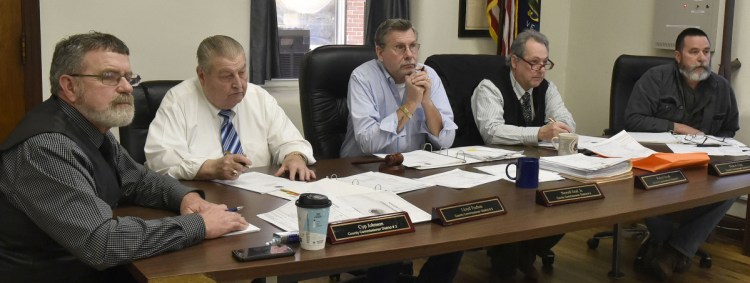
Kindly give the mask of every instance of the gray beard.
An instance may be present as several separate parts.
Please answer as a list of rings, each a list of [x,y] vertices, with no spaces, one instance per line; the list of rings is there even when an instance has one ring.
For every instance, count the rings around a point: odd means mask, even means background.
[[[707,79],[710,75],[711,70],[710,67],[706,67],[703,72],[699,73],[695,72],[695,66],[692,70],[688,71],[687,72],[684,68],[680,67],[679,69],[680,73],[684,76],[689,80],[694,81],[702,81]]]
[[[76,105],[79,112],[93,124],[97,126],[102,126],[108,128],[128,126],[132,122],[134,115],[134,106],[132,105],[133,99],[130,98],[131,105],[127,106],[116,106],[115,102],[121,99],[114,100],[106,110],[100,112],[88,107],[84,105],[85,99],[82,93],[77,95],[80,102]]]

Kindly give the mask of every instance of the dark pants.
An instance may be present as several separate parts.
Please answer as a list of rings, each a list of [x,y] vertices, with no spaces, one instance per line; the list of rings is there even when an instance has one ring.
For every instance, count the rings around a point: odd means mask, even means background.
[[[542,254],[549,250],[560,241],[564,234],[552,236],[499,245],[486,248],[487,254],[490,258],[493,272],[501,276],[509,276],[513,275],[518,267],[522,264],[532,264],[535,259],[536,255]]]
[[[423,265],[415,282],[421,283],[426,282],[447,283],[452,282],[457,272],[463,253],[464,252],[455,252],[453,253],[443,254],[429,257],[425,264]],[[367,282],[378,283],[385,283],[398,282],[401,269],[401,263],[396,263],[369,268],[367,272]]]

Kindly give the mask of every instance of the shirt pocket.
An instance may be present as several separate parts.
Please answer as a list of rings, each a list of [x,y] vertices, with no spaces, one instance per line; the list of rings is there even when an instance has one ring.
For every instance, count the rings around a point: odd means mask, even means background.
[[[658,103],[657,110],[657,116],[665,118],[674,118],[675,113],[678,109],[677,103],[675,99],[671,97],[667,97],[665,98],[661,98]]]

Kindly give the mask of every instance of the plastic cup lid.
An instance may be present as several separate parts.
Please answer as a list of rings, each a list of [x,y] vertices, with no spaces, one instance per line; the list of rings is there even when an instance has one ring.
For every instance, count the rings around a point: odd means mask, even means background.
[[[332,203],[325,195],[313,193],[302,193],[299,197],[295,203],[298,207],[309,208],[325,208],[330,207]]]

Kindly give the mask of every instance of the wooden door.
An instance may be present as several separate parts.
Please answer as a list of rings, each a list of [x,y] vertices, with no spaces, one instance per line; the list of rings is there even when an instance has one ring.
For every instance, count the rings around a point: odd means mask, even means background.
[[[24,115],[42,101],[41,62],[39,20],[39,0],[26,1],[22,0],[0,0],[0,10],[3,14],[0,18],[0,142],[4,140]]]

